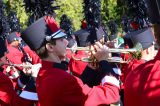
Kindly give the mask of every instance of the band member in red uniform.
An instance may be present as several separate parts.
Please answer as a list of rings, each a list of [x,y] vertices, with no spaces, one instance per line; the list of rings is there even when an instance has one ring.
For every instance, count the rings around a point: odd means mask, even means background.
[[[36,53],[29,48],[25,43],[20,36],[21,35],[17,32],[12,32],[7,38],[8,44],[8,48],[7,46],[9,53],[8,52],[7,56],[10,62],[14,63],[15,64],[22,64],[24,62],[29,62],[33,64],[35,64],[40,63],[40,59],[36,54]]]
[[[81,61],[81,58],[84,57],[88,57],[89,55],[88,56],[88,51],[75,51],[75,53],[72,53],[72,58],[70,60],[69,65],[69,69],[72,73],[74,75],[78,77],[80,77],[80,75],[81,75],[88,64],[89,63]],[[78,48],[79,47],[86,47],[87,45],[87,37],[89,36],[89,32],[87,32],[87,29],[81,29],[77,31],[74,33],[76,40]],[[77,60],[78,59],[80,60]]]
[[[154,55],[155,50],[154,49],[154,45],[155,41],[153,33],[151,29],[152,28],[144,28],[146,29],[135,31],[125,35],[124,37],[125,45],[128,45],[130,49],[131,48],[132,48],[138,43],[139,43],[143,46],[142,47],[143,50],[139,52],[136,53],[137,57],[133,57],[132,54],[129,54],[131,59],[129,63],[123,64],[121,64],[122,73],[121,82],[122,80],[121,88],[122,94],[120,95],[125,95],[123,94],[125,89],[124,83],[126,79],[126,78],[130,71],[132,71],[137,67],[142,64],[154,58],[155,54]]]
[[[40,58],[24,43],[20,37],[20,34],[18,32],[14,32],[12,33],[8,36],[7,37],[8,47],[7,45],[8,53],[6,55],[8,60],[10,64],[20,64],[18,65],[26,64],[30,65],[35,64],[39,64],[40,62]],[[19,78],[20,75],[25,76],[23,72],[24,69],[25,71],[25,68],[21,67],[16,67],[5,65],[4,65],[6,69],[3,71],[13,82],[14,87],[16,90],[20,90],[23,88],[19,87],[18,81],[19,82],[18,78]],[[36,93],[36,90],[34,78],[31,78],[32,80],[33,81],[23,80],[23,83],[31,83],[27,86],[32,86],[32,92],[30,93]],[[26,89],[21,92],[25,92],[27,91]],[[31,84],[32,81],[32,85]],[[32,101],[32,98],[31,99]],[[37,99],[36,100],[37,102]]]
[[[6,59],[7,50],[6,46],[6,42],[5,38],[1,33],[0,38],[0,106],[32,106],[34,105],[33,102],[29,101],[31,100],[26,100],[29,97],[25,96],[28,94],[26,93],[27,94],[22,96],[24,97],[22,99],[17,93],[15,89],[11,80],[12,79],[10,79],[3,73],[4,69],[3,70],[2,65],[6,64],[7,63],[8,63]],[[19,77],[19,83],[21,83],[22,84],[21,80],[22,82],[25,78],[25,80],[29,80],[27,76],[30,74],[28,72],[28,75],[26,76],[24,75]],[[28,87],[28,89],[32,90],[31,89],[31,88]],[[28,86],[28,84],[25,85]],[[21,93],[22,92],[18,93],[21,94]],[[24,84],[26,83],[22,83]],[[26,99],[24,99],[25,97]]]
[[[18,84],[21,88],[22,86],[21,90],[17,91],[14,86],[12,80],[2,72],[6,72],[6,70],[1,66],[6,65],[14,67],[12,63],[11,65],[7,60],[6,55],[8,52],[6,45],[6,37],[9,35],[10,31],[11,31],[9,26],[7,17],[3,14],[6,12],[4,7],[5,7],[2,1],[0,1],[1,6],[0,11],[1,16],[0,21],[0,106],[32,106],[35,104],[27,97],[32,93],[28,92],[31,91],[34,89],[30,86],[30,83],[34,80],[31,80],[35,77],[37,77],[37,74],[39,70],[35,70],[37,67],[37,65],[33,65],[29,67],[25,68],[23,75],[20,75],[18,79]],[[26,92],[25,89],[29,90],[30,91]],[[37,100],[38,99],[37,96],[34,96]],[[33,98],[33,95],[29,97],[31,97]],[[25,95],[24,94],[23,90],[24,92],[25,91]],[[24,83],[25,82],[27,83]]]
[[[130,72],[127,77],[125,83],[124,100],[125,106],[159,106],[160,102],[159,100],[160,94],[160,90],[159,88],[160,84],[159,79],[160,81],[159,75],[160,77],[160,69],[159,65],[160,59],[160,50],[158,50],[158,52],[154,59],[146,62],[145,63],[140,65]],[[160,2],[152,1],[150,1],[149,5],[149,9],[152,15],[155,15],[150,17],[154,18],[153,22],[156,22],[153,27],[156,40],[159,46],[160,44],[160,33],[159,16],[158,7],[155,6],[159,6]],[[154,8],[150,7],[152,5],[154,5]],[[153,13],[155,14],[152,14]]]
[[[83,61],[82,58],[86,58],[90,57],[90,54],[91,52],[83,50],[76,50],[74,51],[76,52],[72,53],[72,57],[69,62],[69,69],[72,74],[77,77],[81,78],[81,79],[83,82],[84,83],[91,87],[95,86],[100,84],[99,76],[102,76],[99,74],[103,74],[99,71],[98,67],[95,67],[94,63],[90,62],[88,63],[87,61]],[[90,39],[87,38],[90,36],[90,35],[89,30],[82,28],[81,29],[75,32],[74,34],[77,42],[77,46],[80,47],[89,47],[90,43]],[[104,32],[101,27],[100,28],[96,30],[96,36],[92,36],[91,34],[92,37],[96,37],[96,41],[101,41],[99,40],[103,39]]]
[[[90,52],[88,51],[82,50],[78,51],[79,50],[75,51],[75,55],[73,52],[73,55],[71,59],[69,64],[69,68],[70,70],[73,74],[74,75],[79,77],[81,75],[88,64],[88,62],[81,61],[82,57],[85,58],[89,57]],[[80,47],[89,47],[91,44],[91,40],[90,42],[89,35],[90,37],[89,29],[85,28],[82,27],[82,28],[74,33],[77,43],[77,46]],[[106,36],[104,31],[103,31],[102,27],[99,27],[96,31],[96,35],[97,36],[92,36],[93,39],[95,37],[96,41],[101,41]],[[91,66],[90,64],[89,66]]]
[[[133,32],[130,33],[124,36],[125,42],[125,43],[129,45],[129,48],[134,48],[132,47],[138,43],[140,43],[142,45],[142,49],[144,49],[140,51],[138,55],[140,56],[136,58],[136,57],[130,62],[129,63],[125,70],[125,78],[126,78],[129,72],[133,70],[139,65],[145,63],[145,62],[153,59],[156,54],[155,55],[155,51],[156,53],[154,45],[155,43],[155,39],[152,31],[151,28],[147,28]]]
[[[108,51],[106,47],[107,46],[103,46],[99,43],[95,43],[94,47],[97,51],[93,53],[99,62],[99,66],[100,70],[103,70],[107,74],[101,79],[103,83],[99,86],[95,86],[91,88],[84,84],[83,83],[80,79],[74,76],[73,76],[66,72],[66,65],[62,63],[61,64],[61,59],[64,59],[66,54],[66,49],[68,42],[65,38],[66,34],[61,31],[59,27],[51,16],[46,16],[41,18],[34,23],[22,33],[22,39],[30,46],[32,50],[36,51],[39,56],[42,60],[42,67],[39,72],[38,75],[36,82],[37,90],[39,101],[41,106],[89,106],[108,105],[111,103],[117,102],[119,99],[119,82],[116,78],[111,67],[109,65],[107,61],[105,60],[108,56]]]

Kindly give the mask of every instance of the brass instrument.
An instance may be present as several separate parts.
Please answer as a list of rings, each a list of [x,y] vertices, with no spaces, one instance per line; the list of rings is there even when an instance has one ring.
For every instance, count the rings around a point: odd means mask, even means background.
[[[142,50],[142,45],[139,43],[137,43],[133,48],[125,49],[114,48],[110,48],[107,50],[111,53],[129,53],[138,52]],[[128,63],[129,61],[130,60],[125,61],[121,58],[119,57],[111,57],[105,60],[109,61],[107,62],[121,63]],[[95,50],[92,50],[88,47],[77,47],[75,48],[66,48],[72,51],[77,51],[75,50],[84,51],[89,51],[90,52]],[[77,60],[85,62],[93,62],[93,58],[92,57],[88,57],[76,58],[73,56],[71,57],[75,60]]]
[[[112,58],[108,58],[107,61],[113,63],[128,63],[128,61],[124,61],[122,58],[118,57],[110,57]],[[91,64],[92,60],[91,58],[85,58],[85,57],[81,59],[81,61],[86,62],[90,62]]]
[[[113,48],[109,48],[108,51],[111,53],[127,53],[141,51],[142,49],[142,45],[139,43],[137,43],[134,48],[126,49]],[[88,47],[77,47],[75,48],[66,48],[71,50],[74,51],[76,50],[81,51],[95,51],[93,50]]]
[[[34,65],[29,64],[27,65],[28,64],[23,65],[25,64],[4,64],[4,65],[16,67],[17,67],[30,68]]]

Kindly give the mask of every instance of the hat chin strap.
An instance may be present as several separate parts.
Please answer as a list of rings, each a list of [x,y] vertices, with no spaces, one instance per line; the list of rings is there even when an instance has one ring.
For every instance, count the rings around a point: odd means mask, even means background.
[[[58,30],[58,31],[54,33],[50,36],[46,36],[46,41],[50,41],[52,38],[53,37],[54,37],[62,31],[60,30]]]

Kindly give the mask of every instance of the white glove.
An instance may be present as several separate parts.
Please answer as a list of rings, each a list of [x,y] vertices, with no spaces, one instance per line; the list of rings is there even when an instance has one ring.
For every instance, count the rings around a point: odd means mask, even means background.
[[[37,77],[39,71],[42,66],[39,62],[38,64],[36,64],[32,65],[31,70],[31,76],[36,77]]]
[[[27,66],[26,68],[23,68],[23,71],[25,74],[31,75],[32,77],[37,77],[38,73],[40,69],[43,66],[39,62],[38,64],[34,64],[34,65],[30,64],[29,65],[28,64],[26,65]],[[28,65],[28,66],[27,65]]]

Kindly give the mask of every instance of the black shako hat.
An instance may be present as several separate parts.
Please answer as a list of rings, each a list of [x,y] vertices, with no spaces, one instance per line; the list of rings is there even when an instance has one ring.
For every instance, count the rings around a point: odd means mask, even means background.
[[[41,18],[28,27],[25,31],[23,31],[21,35],[22,39],[26,42],[31,49],[35,51],[36,50],[37,50],[44,45],[45,42],[48,41],[55,39],[56,39],[66,36],[66,34],[61,31],[60,28],[53,17],[51,16],[45,16]]]
[[[7,36],[7,41],[9,44],[13,42],[13,41],[17,41],[21,38],[17,35],[18,33],[17,32],[13,32]]]
[[[124,39],[125,44],[129,44],[128,45],[131,49],[135,44],[139,42],[142,46],[143,50],[144,50],[148,48],[155,43],[155,39],[152,31],[151,28],[145,28],[143,29],[129,33],[128,33],[123,37]]]
[[[78,46],[82,47],[86,47],[87,45],[87,37],[89,36],[89,32],[88,31],[84,29],[81,29],[79,30],[74,33],[77,43]]]
[[[147,7],[147,10],[149,17],[150,20],[153,24],[158,23],[160,24],[160,8],[159,10],[160,6],[160,0],[145,0],[145,3]]]
[[[81,29],[75,32],[74,34],[76,38],[78,46],[83,47],[85,47],[89,45],[89,44],[93,44],[95,42],[93,41],[98,41],[104,37],[106,36],[106,35],[103,29],[102,28],[102,27],[97,28],[99,29],[94,30],[96,35],[93,35],[90,30],[89,32],[87,29]]]

